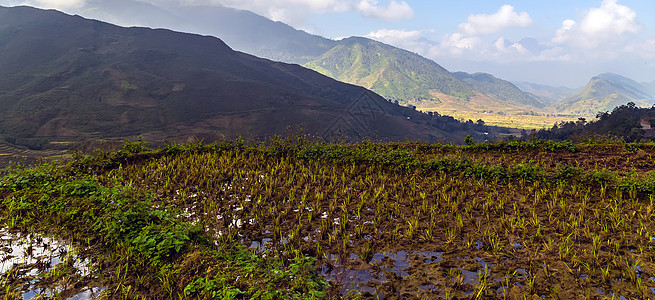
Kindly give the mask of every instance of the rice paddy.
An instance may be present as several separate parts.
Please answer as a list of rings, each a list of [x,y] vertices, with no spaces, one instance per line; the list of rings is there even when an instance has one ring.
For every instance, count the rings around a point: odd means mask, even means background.
[[[39,272],[21,273],[21,263],[2,271],[0,297],[19,297],[37,286],[49,289],[48,297],[68,296],[93,288],[101,288],[99,297],[122,298],[251,298],[488,299],[560,298],[565,299],[655,298],[655,217],[655,144],[612,142],[578,144],[543,141],[486,143],[464,146],[416,143],[323,144],[294,138],[273,140],[264,145],[232,141],[210,144],[172,145],[153,151],[138,143],[128,143],[121,150],[74,156],[72,161],[28,169],[4,170],[0,179],[0,224],[8,231],[53,236],[75,249],[76,257],[67,264],[53,264]],[[85,272],[69,267],[75,260],[89,261]]]

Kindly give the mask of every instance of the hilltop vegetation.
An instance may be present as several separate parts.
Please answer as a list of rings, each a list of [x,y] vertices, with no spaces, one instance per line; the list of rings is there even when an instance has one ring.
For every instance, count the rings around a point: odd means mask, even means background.
[[[607,111],[598,113],[595,120],[589,122],[584,118],[580,118],[576,121],[563,122],[556,124],[551,129],[543,129],[536,132],[535,138],[563,141],[561,140],[575,140],[579,141],[585,139],[608,138],[621,139],[632,142],[653,139],[655,134],[652,129],[643,129],[642,121],[649,126],[655,125],[655,106],[648,108],[638,108],[635,103],[630,102],[626,105],[622,105],[615,108],[610,112]]]
[[[579,144],[542,141],[485,143],[462,146],[416,143],[324,144],[295,139],[272,141],[268,146],[232,141],[209,145],[174,145],[151,151],[139,143],[128,143],[120,150],[79,157],[63,164],[4,171],[0,180],[0,224],[14,231],[44,232],[73,242],[77,254],[94,263],[85,275],[66,263],[54,266],[51,271],[38,271],[34,265],[17,266],[0,277],[0,296],[18,297],[31,284],[55,295],[72,295],[87,286],[107,287],[102,293],[111,297],[222,298],[325,298],[359,294],[364,298],[386,297],[425,298],[522,298],[526,296],[572,298],[615,296],[646,298],[653,296],[655,266],[652,262],[655,178],[654,165],[655,144]]]

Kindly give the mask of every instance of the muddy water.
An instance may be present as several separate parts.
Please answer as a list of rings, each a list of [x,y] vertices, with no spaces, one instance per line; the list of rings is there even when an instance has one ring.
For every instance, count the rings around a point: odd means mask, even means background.
[[[14,233],[0,227],[0,284],[8,289],[0,291],[0,295],[7,297],[18,297],[24,299],[29,299],[46,297],[50,298],[67,295],[67,299],[91,299],[99,296],[107,288],[99,287],[93,287],[75,288],[74,282],[46,284],[48,277],[56,277],[57,268],[61,266],[72,267],[72,275],[70,270],[66,273],[74,276],[69,277],[85,278],[91,276],[92,266],[90,262],[79,257],[75,253],[75,249],[69,244],[51,237],[29,234]],[[8,292],[13,294],[2,294]]]

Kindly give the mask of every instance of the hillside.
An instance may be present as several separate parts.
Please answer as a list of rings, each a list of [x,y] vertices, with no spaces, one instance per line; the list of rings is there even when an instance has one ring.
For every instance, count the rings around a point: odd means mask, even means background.
[[[404,101],[411,100],[431,100],[440,101],[436,94],[444,94],[466,99],[475,95],[472,90],[458,80],[448,71],[433,61],[407,51],[365,38],[357,37],[352,37],[339,41],[337,45],[316,59],[307,63],[304,66],[341,81],[366,87],[388,99]]]
[[[512,82],[514,85],[523,91],[534,95],[538,97],[545,103],[549,104],[553,104],[573,95],[580,90],[561,86],[556,87],[527,82]]]
[[[583,116],[595,116],[598,112],[611,111],[616,107],[622,105],[632,102],[638,106],[649,107],[655,102],[655,96],[651,95],[643,85],[631,79],[616,74],[606,73],[593,77],[590,81],[580,92],[556,104],[557,109],[562,113],[573,114]]]
[[[218,38],[143,28],[124,28],[54,11],[47,11],[26,7],[0,8],[0,103],[0,134],[7,141],[47,142],[57,137],[82,138],[119,138],[140,135],[149,140],[162,140],[197,136],[209,139],[238,136],[255,139],[288,132],[289,127],[303,126],[306,133],[326,138],[336,136],[358,139],[369,137],[393,140],[462,140],[465,134],[452,119],[429,116],[391,103],[363,88],[339,82],[299,66],[275,62],[233,51]]]
[[[512,105],[527,106],[538,108],[542,108],[546,106],[544,102],[532,95],[521,90],[513,84],[507,81],[497,78],[490,74],[482,73],[469,74],[464,72],[455,72],[453,75],[459,80],[465,83],[472,89],[490,97],[493,99]]]
[[[648,83],[648,82],[642,84],[647,90],[650,95],[654,95],[655,97],[655,80],[653,81]]]

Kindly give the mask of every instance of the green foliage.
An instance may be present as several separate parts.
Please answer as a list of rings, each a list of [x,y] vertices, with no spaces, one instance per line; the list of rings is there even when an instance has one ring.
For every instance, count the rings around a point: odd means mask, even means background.
[[[126,80],[122,80],[121,84],[121,88],[127,90],[134,90],[139,89],[139,86],[135,84],[131,84]]]

